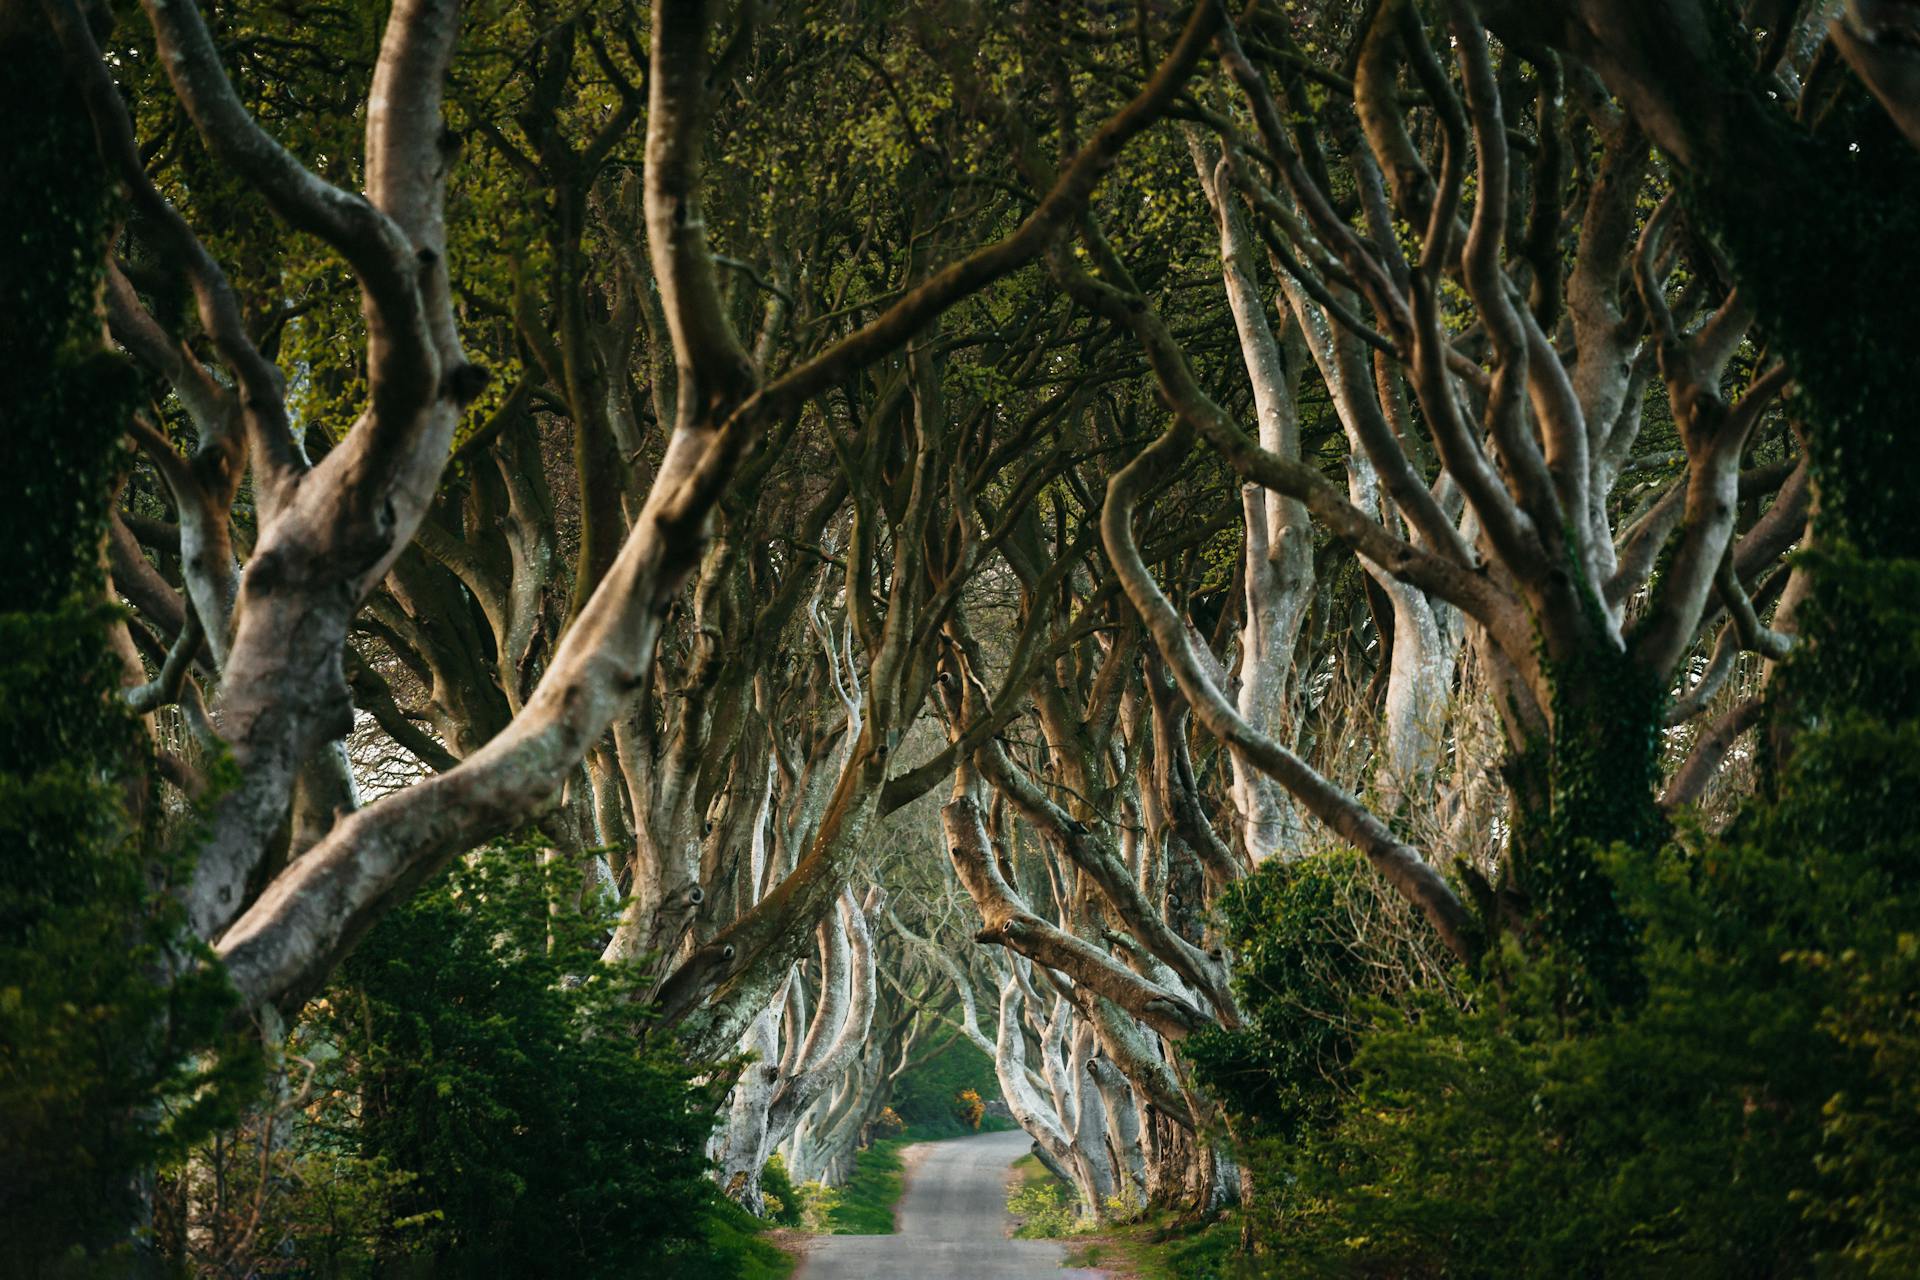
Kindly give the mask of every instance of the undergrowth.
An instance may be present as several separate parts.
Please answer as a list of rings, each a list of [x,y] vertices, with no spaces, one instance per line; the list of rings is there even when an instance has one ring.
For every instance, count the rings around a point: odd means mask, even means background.
[[[1067,1259],[1068,1266],[1111,1269],[1133,1280],[1250,1280],[1256,1273],[1240,1250],[1240,1228],[1236,1219],[1227,1218],[1196,1228],[1160,1216],[1107,1230],[1074,1250]]]

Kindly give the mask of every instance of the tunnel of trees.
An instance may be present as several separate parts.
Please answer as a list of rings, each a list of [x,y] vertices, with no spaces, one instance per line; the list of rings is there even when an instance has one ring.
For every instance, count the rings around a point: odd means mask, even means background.
[[[1896,1276],[1920,1271],[1920,518],[1920,383],[1906,364],[1920,322],[1920,4],[1894,0],[1309,0],[373,2],[5,0],[0,433],[7,474],[0,883],[0,1255],[18,1275],[352,1273],[750,1273],[752,1220],[790,1210],[797,1185],[841,1182],[926,1063],[974,1053],[1083,1217],[1236,1222],[1242,1274]]]

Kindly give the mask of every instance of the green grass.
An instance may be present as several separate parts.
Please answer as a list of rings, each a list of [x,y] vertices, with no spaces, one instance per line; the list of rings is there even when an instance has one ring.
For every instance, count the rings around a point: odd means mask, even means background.
[[[1239,1254],[1240,1236],[1238,1222],[1230,1216],[1196,1229],[1176,1226],[1162,1218],[1106,1228],[1099,1237],[1072,1251],[1067,1261],[1068,1266],[1112,1269],[1130,1280],[1246,1280],[1259,1274],[1252,1261]]]
[[[1014,1161],[1012,1167],[1020,1176],[1023,1184],[1029,1185],[1038,1182],[1057,1181],[1043,1163],[1033,1154],[1029,1153],[1020,1157]]]

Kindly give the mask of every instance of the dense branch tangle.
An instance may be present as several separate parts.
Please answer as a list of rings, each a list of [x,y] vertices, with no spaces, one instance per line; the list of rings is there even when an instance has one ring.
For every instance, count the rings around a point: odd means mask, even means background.
[[[250,1004],[296,1007],[380,914],[458,854],[513,829],[592,869],[578,910],[618,904],[605,961],[643,966],[663,1024],[703,1059],[750,1053],[713,1150],[730,1191],[756,1207],[765,1157],[833,1175],[929,1035],[958,1036],[994,1057],[1008,1106],[1094,1213],[1113,1196],[1208,1206],[1237,1187],[1177,1045],[1240,1014],[1210,909],[1253,866],[1350,843],[1465,964],[1510,924],[1572,944],[1594,1000],[1632,998],[1632,950],[1579,846],[1657,830],[1656,784],[1675,805],[1707,797],[1792,634],[1809,480],[1776,402],[1787,378],[1747,339],[1748,313],[1640,132],[1577,62],[1489,37],[1469,4],[1327,6],[1294,25],[1257,6],[965,10],[946,27],[874,6],[526,6],[466,31],[453,3],[403,3],[354,65],[369,86],[364,140],[285,106],[337,97],[272,13],[158,4],[102,56],[73,4],[47,0],[109,165],[133,196],[104,305],[112,337],[155,378],[108,554],[129,622],[126,681],[184,791],[224,752],[234,772],[183,900]],[[1618,755],[1616,794],[1568,793],[1562,763]]]

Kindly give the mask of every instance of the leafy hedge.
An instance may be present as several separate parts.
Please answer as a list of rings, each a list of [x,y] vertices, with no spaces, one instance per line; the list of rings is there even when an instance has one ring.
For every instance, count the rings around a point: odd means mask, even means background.
[[[1920,720],[1901,704],[1849,708],[1799,732],[1776,794],[1719,836],[1683,828],[1656,850],[1614,846],[1598,859],[1639,932],[1644,1001],[1606,1014],[1569,1004],[1565,955],[1509,943],[1490,973],[1367,993],[1344,962],[1355,864],[1340,854],[1256,876],[1232,901],[1226,919],[1241,954],[1245,1031],[1199,1038],[1192,1049],[1204,1079],[1225,1102],[1258,1176],[1254,1218],[1266,1273],[1422,1276],[1905,1276],[1920,1272],[1920,899],[1912,881],[1920,840],[1905,813],[1920,790]],[[1870,568],[1832,553],[1822,567],[1825,608],[1843,599],[1854,632],[1877,638],[1876,661],[1920,659],[1920,565],[1880,560]],[[1805,690],[1835,655],[1809,651],[1789,673]]]
[[[298,1037],[300,1051],[324,1060],[323,1082],[337,1101],[338,1126],[309,1137],[338,1144],[358,1159],[411,1175],[394,1186],[372,1254],[384,1266],[410,1259],[437,1274],[591,1277],[618,1274],[729,1275],[735,1268],[715,1254],[717,1237],[741,1238],[707,1174],[705,1142],[717,1115],[713,1086],[699,1077],[726,1075],[689,1062],[666,1038],[645,1035],[646,1009],[624,971],[598,964],[600,921],[548,906],[577,900],[561,867],[541,864],[535,847],[505,842],[470,856],[383,921],[356,949]]]

